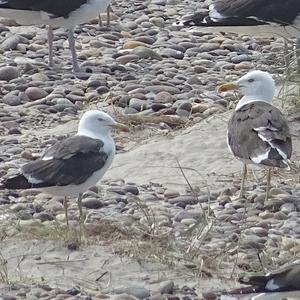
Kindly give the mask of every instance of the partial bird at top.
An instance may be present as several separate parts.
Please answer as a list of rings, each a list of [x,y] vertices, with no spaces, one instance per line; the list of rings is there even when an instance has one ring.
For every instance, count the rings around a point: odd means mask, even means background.
[[[289,36],[300,37],[300,0],[217,0],[213,0],[208,11],[202,11],[186,17],[180,22],[181,25],[186,26],[219,27],[218,31],[233,32],[238,32],[242,29],[234,27],[243,27],[262,26],[260,30],[262,31],[276,33],[285,36]],[[259,33],[256,28],[255,34]]]
[[[74,72],[80,71],[77,59],[74,36],[73,31],[75,26],[79,24],[85,23],[93,19],[98,17],[99,12],[104,12],[107,8],[111,1],[112,0],[42,0],[0,0],[0,16],[14,19],[19,25],[41,25],[43,24],[51,26],[48,33],[49,47],[49,65],[53,66],[53,35],[51,27],[62,27],[68,29],[68,36],[69,44],[72,56],[72,63]]]

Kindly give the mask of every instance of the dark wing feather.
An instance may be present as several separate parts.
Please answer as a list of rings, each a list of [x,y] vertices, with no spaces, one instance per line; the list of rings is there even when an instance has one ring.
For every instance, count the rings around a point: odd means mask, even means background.
[[[70,12],[74,11],[87,2],[87,0],[69,0],[67,5],[65,1],[57,0],[0,0],[0,8],[24,10],[43,11],[55,17],[62,17],[67,18]]]
[[[268,157],[260,163],[267,166],[280,167],[287,167],[285,161],[291,157],[292,151],[292,141],[287,122],[281,112],[276,107],[264,102],[253,102],[255,103],[246,104],[234,113],[228,124],[228,143],[234,155],[239,158],[253,160],[252,159],[270,151]],[[287,157],[284,159],[283,154]]]
[[[62,186],[72,184],[80,184],[84,182],[96,171],[103,167],[109,155],[103,151],[103,141],[77,135],[56,144],[50,148],[48,150],[41,159],[28,163],[22,167],[22,171],[26,178],[34,184],[38,184],[43,183],[43,185],[52,186]]]
[[[245,284],[252,285],[256,287],[255,291],[266,292],[271,291],[273,292],[292,291],[300,289],[300,264],[290,265],[286,267],[281,268],[276,271],[266,275],[262,275],[244,276],[239,279],[240,282]]]
[[[293,22],[300,13],[300,0],[235,0],[214,0],[213,2],[215,10],[222,15],[228,17],[246,17],[244,18],[254,17],[262,21],[272,22],[279,23],[285,25],[293,24]]]
[[[282,25],[294,25],[293,23],[300,13],[300,0],[214,0],[213,2],[215,11],[219,13],[222,17],[218,18],[213,18],[209,16],[209,12],[198,12],[184,19],[180,22],[185,26],[193,26],[191,25],[210,27],[243,26],[251,26],[264,25],[272,23],[276,23]]]

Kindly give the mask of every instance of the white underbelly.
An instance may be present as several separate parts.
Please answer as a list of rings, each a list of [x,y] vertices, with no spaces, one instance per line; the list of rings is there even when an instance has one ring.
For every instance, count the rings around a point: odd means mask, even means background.
[[[70,28],[76,26],[74,25],[85,23],[97,17],[100,12],[104,12],[107,8],[111,1],[112,0],[90,0],[89,3],[82,5],[80,8],[69,14],[67,18],[60,17],[54,18],[50,15],[45,12],[41,11],[31,11],[11,9],[0,9],[0,16],[8,18],[13,19],[20,25],[39,25],[43,24],[47,25],[51,25],[55,27],[59,27]]]

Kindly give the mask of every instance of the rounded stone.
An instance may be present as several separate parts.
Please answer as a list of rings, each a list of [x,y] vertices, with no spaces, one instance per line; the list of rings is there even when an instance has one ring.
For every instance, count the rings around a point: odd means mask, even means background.
[[[0,67],[0,80],[9,81],[11,80],[19,77],[19,73],[18,68],[11,66]]]
[[[41,99],[46,97],[48,94],[44,89],[37,87],[28,87],[25,92],[29,99],[34,101],[35,100]]]
[[[98,209],[104,206],[103,205],[103,204],[101,200],[97,198],[84,198],[82,201],[82,206],[90,209]]]

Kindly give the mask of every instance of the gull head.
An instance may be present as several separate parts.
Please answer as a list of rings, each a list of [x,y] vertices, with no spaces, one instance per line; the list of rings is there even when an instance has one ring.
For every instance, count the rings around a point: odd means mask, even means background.
[[[251,71],[234,82],[226,83],[218,87],[218,92],[226,92],[232,90],[237,90],[244,96],[241,100],[243,104],[255,101],[262,101],[266,102],[271,103],[273,98],[275,94],[275,82],[270,73],[258,70],[254,70],[256,71]]]
[[[84,113],[80,120],[78,128],[78,134],[86,135],[88,136],[95,137],[99,137],[107,135],[109,135],[112,128],[115,128],[119,130],[128,132],[128,127],[125,125],[117,122],[110,116],[106,113],[102,111],[96,110],[91,110]]]

